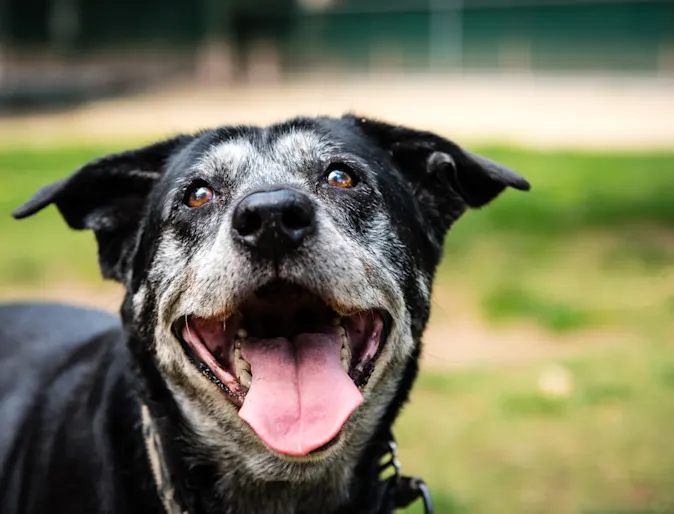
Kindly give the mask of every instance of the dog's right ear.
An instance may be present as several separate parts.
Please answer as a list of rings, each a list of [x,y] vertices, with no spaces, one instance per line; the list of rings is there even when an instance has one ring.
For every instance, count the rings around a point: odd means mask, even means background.
[[[33,215],[52,203],[56,205],[68,225],[75,229],[90,229],[94,231],[99,246],[99,260],[103,276],[123,282],[127,263],[135,243],[135,239],[146,204],[147,197],[163,171],[169,158],[191,141],[194,137],[183,135],[169,140],[157,143],[138,149],[110,155],[87,163],[69,177],[40,189],[31,199],[13,212],[13,216],[18,219]]]
[[[398,126],[375,120],[348,115],[344,117],[358,127],[381,148],[388,152],[399,168],[429,218],[439,222],[434,224],[442,234],[463,212],[467,207],[478,208],[489,203],[508,187],[525,191],[530,189],[529,183],[517,173],[500,164],[466,150],[457,144],[434,133]]]

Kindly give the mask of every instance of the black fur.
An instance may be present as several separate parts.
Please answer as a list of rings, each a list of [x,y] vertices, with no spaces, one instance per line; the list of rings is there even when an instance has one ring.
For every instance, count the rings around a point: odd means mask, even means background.
[[[72,229],[93,229],[99,245],[100,264],[103,275],[123,283],[128,291],[121,310],[122,326],[114,317],[70,307],[21,305],[0,307],[0,511],[4,514],[60,512],[79,513],[162,513],[144,450],[139,417],[139,401],[147,404],[159,429],[177,500],[189,514],[269,512],[287,513],[373,513],[381,446],[407,397],[417,374],[421,337],[429,315],[429,290],[424,291],[419,280],[430,282],[441,257],[445,233],[467,208],[484,206],[508,186],[527,191],[529,184],[511,170],[476,155],[437,135],[353,116],[338,118],[300,118],[265,129],[250,127],[224,127],[109,156],[86,164],[70,177],[44,188],[13,214],[17,218],[27,217],[54,203]],[[219,229],[238,184],[225,168],[207,177],[220,198],[200,211],[183,208],[184,190],[192,181],[205,179],[198,160],[219,143],[243,139],[263,155],[281,137],[301,131],[315,135],[340,150],[340,159],[351,164],[361,186],[337,193],[324,187],[324,164],[310,160],[290,171],[310,183],[315,200],[341,216],[344,233],[363,246],[372,243],[372,218],[385,212],[392,232],[390,259],[410,322],[411,348],[407,360],[390,371],[400,377],[398,388],[374,428],[365,450],[358,455],[346,495],[338,495],[329,484],[288,480],[269,480],[242,470],[236,477],[223,477],[216,456],[188,422],[157,363],[155,329],[161,317],[159,299],[163,292],[156,258],[162,238],[170,231],[187,263]],[[263,263],[249,262],[251,276],[264,277],[269,272]],[[286,497],[294,507],[268,509]],[[138,308],[133,302],[142,289],[144,294]],[[301,475],[302,465],[293,468]]]

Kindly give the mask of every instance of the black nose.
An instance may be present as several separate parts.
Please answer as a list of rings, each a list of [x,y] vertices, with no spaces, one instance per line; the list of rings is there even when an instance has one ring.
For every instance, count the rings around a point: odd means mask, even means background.
[[[306,237],[310,235],[315,229],[315,210],[311,199],[300,192],[289,189],[282,189],[273,191],[256,192],[242,199],[235,208],[232,220],[232,225],[234,236],[248,246],[268,258],[276,258],[298,247]]]

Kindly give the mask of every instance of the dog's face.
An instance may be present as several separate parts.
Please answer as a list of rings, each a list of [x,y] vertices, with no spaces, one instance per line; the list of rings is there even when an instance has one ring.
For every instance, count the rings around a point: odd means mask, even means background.
[[[485,205],[508,185],[525,190],[529,185],[516,174],[432,134],[349,116],[339,119],[298,119],[267,128],[227,127],[175,139],[89,163],[70,178],[44,189],[14,214],[22,218],[54,202],[72,227],[94,229],[98,240],[103,274],[125,283],[128,293],[127,327],[143,341],[200,449],[230,467],[233,460],[252,472],[263,468],[269,480],[301,480],[337,462],[354,463],[395,397],[403,372],[415,353],[428,316],[432,276],[440,257],[445,232],[467,207]]]

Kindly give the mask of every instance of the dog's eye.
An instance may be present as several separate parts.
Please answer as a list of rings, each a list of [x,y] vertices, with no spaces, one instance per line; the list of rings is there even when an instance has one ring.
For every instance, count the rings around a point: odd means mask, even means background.
[[[329,173],[327,178],[328,182],[332,186],[342,188],[350,188],[355,186],[355,181],[353,177],[346,171],[342,169],[332,169]]]
[[[197,184],[190,187],[187,192],[186,197],[185,203],[190,207],[199,207],[209,202],[213,199],[214,195],[213,190],[209,187],[205,185],[201,184]]]

